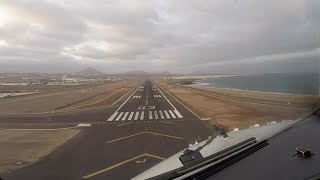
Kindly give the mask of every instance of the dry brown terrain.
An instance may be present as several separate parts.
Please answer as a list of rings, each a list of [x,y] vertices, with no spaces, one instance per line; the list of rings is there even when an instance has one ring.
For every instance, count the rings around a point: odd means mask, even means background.
[[[45,130],[44,131],[38,130],[0,130],[0,174],[6,172],[14,170],[28,165],[36,161],[50,153],[77,134],[81,130],[75,129],[66,129],[62,130],[53,130],[49,131]]]
[[[250,126],[258,123],[263,124],[274,121],[290,120],[295,119],[303,115],[311,110],[311,108],[299,108],[279,106],[266,105],[257,103],[253,103],[230,100],[226,98],[211,97],[207,95],[202,94],[192,91],[186,87],[176,86],[171,86],[162,81],[161,85],[178,99],[202,118],[211,118],[210,123],[215,124],[219,126],[231,129],[237,128],[242,129],[250,127]],[[263,98],[259,99],[262,100],[266,97],[267,99],[272,95],[264,96],[260,93]],[[272,97],[271,99],[276,98],[279,100],[282,96],[278,95],[276,97]],[[248,91],[246,98],[250,97]],[[234,95],[238,92],[234,91],[233,94]],[[252,95],[252,97],[257,98],[256,96]],[[284,98],[288,98],[285,95]]]
[[[136,82],[122,81],[118,82],[110,83],[94,87],[85,88],[73,90],[67,90],[63,91],[51,92],[40,94],[30,95],[23,97],[0,99],[0,113],[33,113],[44,112],[79,106],[83,106],[87,104],[98,105],[93,103],[99,102],[98,106],[99,105],[108,105],[100,103],[102,102],[109,103],[116,98],[119,97],[139,84]],[[105,101],[99,101],[104,100]]]

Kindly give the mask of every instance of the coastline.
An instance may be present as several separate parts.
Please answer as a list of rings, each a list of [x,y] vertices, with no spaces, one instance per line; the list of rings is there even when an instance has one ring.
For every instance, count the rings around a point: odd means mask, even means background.
[[[316,97],[317,97],[317,95],[303,94],[286,93],[277,92],[265,91],[259,91],[249,90],[245,90],[233,88],[222,88],[210,86],[204,86],[193,84],[189,86],[191,86],[192,87],[211,90],[220,90],[229,91],[242,92],[253,93],[262,94],[279,95],[297,96]]]
[[[206,82],[202,82],[209,79],[210,78],[202,78],[200,79],[188,79],[188,84],[178,83],[181,85],[189,86],[191,87],[205,89],[219,90],[234,91],[239,92],[258,93],[263,94],[282,95],[298,96],[315,97],[320,95],[318,94],[309,94],[284,92],[267,91],[255,90],[250,90],[237,88],[219,87],[218,87],[211,85],[213,83]]]
[[[235,128],[244,129],[254,125],[255,124],[267,124],[275,121],[294,120],[311,111],[315,106],[319,98],[302,96],[296,96],[280,94],[269,94],[262,92],[256,92],[240,91],[220,89],[204,88],[195,88],[191,86],[182,85],[177,81],[174,82],[172,81],[158,81],[161,85],[183,104],[193,111],[195,113],[202,119],[209,125],[215,125],[231,130]]]
[[[173,85],[178,85],[182,87],[190,88],[189,91],[202,91],[199,93],[203,93],[212,96],[233,100],[240,100],[238,101],[266,104],[279,106],[302,108],[310,108],[315,106],[319,102],[320,96],[316,95],[304,94],[282,93],[274,92],[252,91],[238,89],[228,88],[219,88],[215,87],[201,86],[197,85],[197,81],[200,79],[186,79],[184,80],[174,80],[169,83]]]

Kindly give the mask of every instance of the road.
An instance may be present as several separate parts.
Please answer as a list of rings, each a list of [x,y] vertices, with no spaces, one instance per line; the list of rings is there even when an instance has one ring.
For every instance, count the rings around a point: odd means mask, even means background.
[[[191,143],[207,138],[214,130],[214,128],[210,128],[157,85],[148,78],[126,98],[120,106],[113,108],[96,110],[88,112],[61,114],[49,116],[34,116],[25,118],[14,116],[6,118],[0,118],[0,123],[7,124],[14,122],[16,127],[21,123],[26,124],[30,123],[45,126],[49,123],[69,123],[88,122],[93,126],[84,128],[81,132],[51,154],[37,162],[29,166],[10,173],[3,174],[3,178],[8,180],[29,179],[44,179],[48,180],[67,179],[129,179],[153,166],[168,157],[185,148]]]

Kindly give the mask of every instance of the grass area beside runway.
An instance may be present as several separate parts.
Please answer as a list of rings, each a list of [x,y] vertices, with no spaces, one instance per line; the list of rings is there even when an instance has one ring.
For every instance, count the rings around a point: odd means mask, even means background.
[[[93,107],[106,106],[110,105],[120,98],[129,91],[132,89],[127,88],[125,89],[117,89],[113,91],[96,95],[93,97],[92,97],[69,104],[57,108],[54,110],[67,110],[85,108],[89,108]]]
[[[123,80],[125,81],[104,84],[99,86],[81,89],[61,91],[55,92],[51,92],[22,97],[12,98],[5,99],[0,101],[0,114],[13,113],[38,113],[77,107],[86,107],[84,108],[109,105],[136,86],[139,84],[134,81]],[[112,96],[108,96],[112,94]]]
[[[0,132],[0,174],[18,169],[29,165],[35,162],[45,156],[49,154],[76,135],[81,130],[77,129],[69,129],[46,131],[48,130],[5,130],[1,129]]]
[[[265,124],[269,122],[295,119],[303,115],[311,110],[311,104],[303,108],[298,108],[290,106],[279,105],[281,95],[277,95],[273,98],[271,94],[267,94],[259,93],[259,97],[254,94],[250,94],[250,92],[246,92],[246,100],[243,101],[234,97],[242,97],[244,92],[233,91],[229,90],[224,93],[232,96],[233,97],[224,96],[222,97],[213,95],[209,93],[203,93],[203,91],[199,91],[175,84],[171,81],[157,80],[158,84],[173,95],[182,103],[202,118],[207,118],[208,122],[215,125],[229,129],[237,128],[242,129],[250,127],[250,126],[258,123]],[[277,102],[273,105],[270,101],[277,98]],[[288,96],[284,95],[283,102],[287,100]],[[224,91],[220,89],[218,93],[223,93]],[[268,99],[268,103],[264,104],[266,99]]]

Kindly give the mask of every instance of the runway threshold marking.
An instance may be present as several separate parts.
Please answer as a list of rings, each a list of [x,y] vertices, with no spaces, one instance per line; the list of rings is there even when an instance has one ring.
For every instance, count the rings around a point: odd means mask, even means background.
[[[118,114],[118,112],[126,103],[137,91],[139,89],[143,83],[141,83],[136,89],[126,100],[114,113],[111,117],[108,117],[110,118],[106,121],[112,121],[114,117]]]
[[[177,109],[167,98],[163,93],[154,82],[152,82],[162,95],[163,98],[164,97],[166,99],[169,104],[173,107],[173,111],[177,114],[178,118],[183,118],[183,117]],[[174,118],[175,118],[174,114],[173,117]],[[171,111],[170,114],[172,115]],[[161,98],[161,95],[159,95],[160,96]]]
[[[137,136],[144,134],[150,134],[152,135],[165,137],[177,139],[184,139],[181,137],[171,135],[163,134],[154,132],[146,131],[142,131],[144,132],[140,132],[135,134],[130,135],[115,139],[105,142],[106,144],[109,143],[110,143],[126,139]]]
[[[130,162],[138,159],[144,157],[149,157],[161,160],[165,160],[165,158],[151,154],[145,153],[140,155],[139,155],[129,159],[123,161],[113,165],[106,168],[90,174],[82,177],[84,179],[90,178],[97,175],[104,173],[118,167]]]

